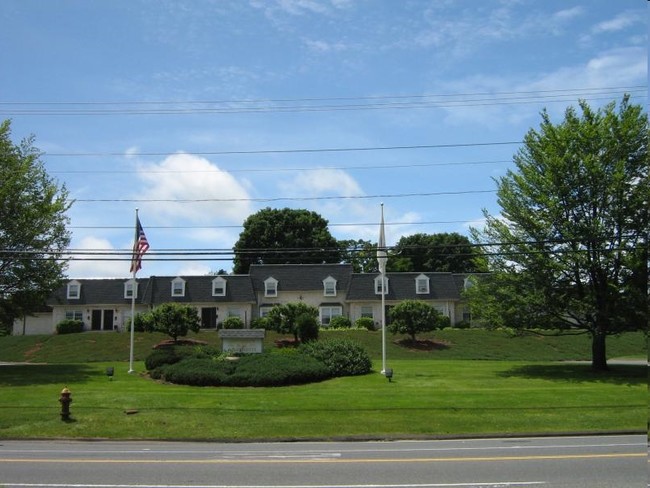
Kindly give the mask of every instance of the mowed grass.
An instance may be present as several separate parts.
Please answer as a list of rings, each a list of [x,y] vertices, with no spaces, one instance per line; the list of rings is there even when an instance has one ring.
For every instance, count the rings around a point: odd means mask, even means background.
[[[457,336],[443,337],[443,330],[430,337],[436,341],[428,350],[399,346],[390,335],[389,364],[396,373],[391,383],[379,373],[380,334],[357,332],[337,333],[359,336],[373,354],[375,372],[367,376],[342,378],[308,385],[274,388],[201,388],[157,383],[146,376],[142,362],[135,363],[136,374],[127,374],[128,362],[118,361],[125,353],[128,360],[128,336],[123,334],[82,334],[71,337],[65,349],[66,336],[32,338],[31,345],[22,337],[0,338],[0,361],[28,359],[49,364],[0,365],[0,438],[106,438],[129,439],[279,440],[357,438],[411,438],[437,436],[525,434],[585,432],[645,431],[647,419],[647,366],[614,364],[609,373],[593,373],[588,365],[554,359],[588,359],[589,343],[574,346],[579,350],[567,353],[568,343],[551,347],[537,338],[519,338],[491,337],[483,331],[447,331]],[[645,336],[635,334],[618,339],[620,356],[638,357],[645,352]],[[59,394],[64,385],[72,390],[71,422],[60,420]],[[143,334],[136,337],[140,359],[160,337]],[[471,348],[484,354],[482,361],[462,358]],[[105,373],[108,366],[116,368],[112,381]],[[514,359],[520,349],[526,350],[527,358]],[[461,359],[446,358],[454,349]],[[10,355],[6,339],[15,346]],[[507,360],[484,358],[501,355]],[[201,333],[198,338],[207,338],[210,333]],[[114,354],[110,363],[105,357]]]

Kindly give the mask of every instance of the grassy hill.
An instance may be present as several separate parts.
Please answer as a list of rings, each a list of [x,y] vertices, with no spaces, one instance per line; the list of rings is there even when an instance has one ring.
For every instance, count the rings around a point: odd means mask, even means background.
[[[402,337],[388,336],[388,364],[396,373],[391,383],[380,374],[381,333],[362,331],[326,331],[320,337],[349,337],[363,344],[373,357],[373,373],[362,376],[338,378],[314,384],[272,388],[194,387],[151,381],[141,361],[150,352],[153,345],[167,338],[160,334],[137,334],[135,338],[136,374],[128,374],[129,334],[88,332],[81,334],[0,338],[0,362],[26,362],[30,365],[0,365],[0,438],[189,439],[236,441],[354,438],[359,439],[415,438],[436,436],[575,433],[580,432],[644,432],[647,419],[647,369],[645,365],[616,365],[606,374],[592,372],[589,365],[562,361],[589,359],[590,343],[586,336],[554,337],[529,336],[509,337],[504,333],[481,330],[445,330],[422,336],[417,344],[402,343]],[[609,338],[609,357],[646,358],[646,338],[641,332]],[[65,384],[73,392],[72,419],[67,422],[60,421],[58,395]],[[190,336],[218,346],[219,340],[214,330]],[[268,333],[265,346],[272,349],[278,334]],[[106,377],[106,367],[115,367],[115,378]]]
[[[545,336],[529,334],[513,337],[502,331],[491,331],[475,329],[467,330],[452,329],[419,335],[417,344],[410,343],[402,336],[387,335],[387,356],[392,359],[432,359],[557,361],[564,360],[590,360],[591,344],[588,336]],[[61,363],[76,363],[118,361],[128,361],[130,342],[130,334],[110,332],[86,332],[78,334],[0,337],[0,362]],[[647,339],[643,333],[637,332],[608,337],[608,358],[647,358]],[[350,330],[346,331],[321,331],[320,339],[348,337],[362,344],[374,359],[381,357],[381,335],[379,331]],[[143,360],[149,353],[154,345],[166,339],[164,335],[156,333],[135,333],[134,352],[136,360]],[[204,331],[198,334],[190,334],[188,338],[198,339],[215,346],[221,346],[216,331]],[[275,347],[274,341],[282,336],[268,331],[264,348],[269,349]]]

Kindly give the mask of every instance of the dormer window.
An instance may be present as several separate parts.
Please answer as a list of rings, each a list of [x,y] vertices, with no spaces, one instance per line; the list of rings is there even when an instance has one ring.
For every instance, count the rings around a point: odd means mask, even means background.
[[[337,281],[333,277],[329,276],[327,278],[323,280],[324,294],[324,296],[328,296],[331,297],[336,296],[337,292],[336,287]]]
[[[383,287],[382,286],[382,281],[381,276],[377,276],[374,281],[375,285],[375,294],[380,295],[382,294],[382,289],[384,289],[384,295],[388,294],[388,278],[384,276],[384,280]]]
[[[264,281],[265,289],[265,297],[275,297],[277,296],[278,286],[278,281],[272,277],[268,278]]]
[[[171,281],[171,297],[185,297],[185,280],[179,277],[178,277]]]
[[[80,292],[81,284],[77,281],[76,280],[68,283],[67,288],[67,299],[79,299],[80,297]]]
[[[220,296],[222,297],[226,295],[226,280],[222,277],[219,276],[212,281],[212,296]]]
[[[423,274],[418,275],[415,280],[416,288],[416,294],[430,294],[430,278]]]
[[[124,283],[124,298],[127,299],[137,298],[137,293],[138,289],[137,282],[135,282],[132,278]]]

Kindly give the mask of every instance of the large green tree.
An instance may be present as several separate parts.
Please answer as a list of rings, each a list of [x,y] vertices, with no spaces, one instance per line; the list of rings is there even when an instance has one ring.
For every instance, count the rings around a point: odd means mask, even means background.
[[[438,328],[442,328],[449,325],[449,318],[425,302],[418,300],[404,300],[390,309],[389,316],[391,321],[387,328],[394,334],[408,334],[413,342],[416,342],[416,333],[432,331]]]
[[[318,319],[318,308],[302,302],[279,304],[274,306],[265,317],[268,328],[283,334],[293,334],[296,342],[298,341],[300,334],[300,324],[305,322],[304,316],[308,316],[314,319]]]
[[[401,237],[393,250],[393,256],[388,262],[387,267],[389,271],[406,272],[439,272],[470,273],[486,271],[485,263],[468,237],[455,233],[442,233],[432,234],[419,233]]]
[[[41,152],[33,146],[33,136],[16,145],[11,140],[10,120],[0,123],[0,316],[5,320],[5,328],[15,317],[29,315],[42,304],[45,297],[60,285],[67,263],[62,254],[69,244],[70,235],[66,227],[69,222],[66,213],[71,204],[66,188],[49,177],[40,159]]]
[[[186,336],[189,331],[199,333],[201,322],[197,309],[189,305],[181,304],[173,302],[168,303],[164,303],[149,312],[150,316],[147,320],[153,324],[153,330],[167,334],[176,342],[178,338]]]
[[[353,272],[358,273],[369,273],[378,272],[377,251],[377,244],[362,239],[354,240],[338,240],[341,251],[341,263],[352,264]]]
[[[315,212],[302,209],[274,209],[267,207],[248,217],[243,224],[243,229],[234,247],[233,272],[239,274],[248,273],[251,264],[280,264],[293,263],[306,264],[339,263],[341,258],[338,243],[328,230],[328,221]]]
[[[469,290],[474,317],[493,325],[506,325],[519,328],[537,327],[552,328],[562,333],[589,333],[592,340],[592,365],[595,370],[607,369],[606,336],[629,330],[646,330],[648,323],[648,246],[650,189],[647,147],[648,137],[648,119],[641,106],[630,104],[626,96],[617,107],[614,102],[596,111],[582,100],[579,111],[569,107],[561,123],[554,124],[547,112],[543,111],[540,129],[527,132],[523,145],[514,158],[516,168],[497,180],[501,216],[485,213],[486,225],[482,231],[474,230],[473,235],[490,256],[491,275],[478,280]]]

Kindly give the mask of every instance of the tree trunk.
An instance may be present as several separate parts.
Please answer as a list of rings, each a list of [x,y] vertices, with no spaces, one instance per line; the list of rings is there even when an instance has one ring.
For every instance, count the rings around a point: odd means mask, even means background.
[[[597,328],[592,333],[592,369],[595,371],[607,371],[608,369],[606,353],[606,334],[601,328]]]

